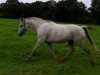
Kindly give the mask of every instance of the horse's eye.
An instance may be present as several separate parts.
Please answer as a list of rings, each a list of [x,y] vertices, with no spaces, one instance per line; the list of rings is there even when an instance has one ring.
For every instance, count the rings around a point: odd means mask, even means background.
[[[22,25],[19,26],[22,27]]]

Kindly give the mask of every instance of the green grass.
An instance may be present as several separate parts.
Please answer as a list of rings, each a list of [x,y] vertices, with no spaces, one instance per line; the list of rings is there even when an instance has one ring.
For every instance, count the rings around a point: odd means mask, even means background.
[[[36,33],[30,29],[28,31],[22,38],[18,37],[17,33],[19,21],[15,19],[0,19],[0,75],[100,75],[100,57],[95,57],[94,55],[95,65],[96,66],[93,66],[88,63],[88,59],[84,52],[79,47],[75,46],[76,51],[72,55],[72,56],[67,59],[64,64],[59,63],[56,61],[55,61],[53,57],[48,53],[46,44],[43,45],[33,54],[32,61],[28,62],[25,61],[25,58],[26,54],[30,52],[34,46],[36,41]],[[89,29],[90,32],[98,48],[100,48],[100,26],[90,25],[88,25]],[[67,50],[68,52],[68,45],[66,44],[53,44],[53,48],[55,53],[61,57],[65,55],[64,54]],[[91,49],[92,54],[94,54],[92,46],[86,41],[86,45]]]

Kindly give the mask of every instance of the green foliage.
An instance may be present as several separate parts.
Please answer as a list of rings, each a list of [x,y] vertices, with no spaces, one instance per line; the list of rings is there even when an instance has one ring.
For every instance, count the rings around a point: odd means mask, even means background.
[[[86,19],[85,18],[89,16],[87,16],[88,12],[86,9],[86,6],[82,3],[84,2],[77,2],[77,0],[66,0],[64,1],[59,1],[57,4],[57,16],[59,19],[57,20],[61,21],[72,22],[77,23],[81,22],[82,24],[82,22],[85,23],[86,21]],[[83,21],[84,19],[84,22]]]
[[[76,0],[61,0],[57,2],[53,0],[50,0],[46,2],[38,1],[31,3],[22,3],[21,1],[21,3],[17,0],[7,0],[6,3],[4,3],[0,4],[0,17],[7,18],[12,18],[27,17],[33,16],[38,17],[45,19],[61,22],[74,23],[82,23],[86,24],[86,23],[90,24],[88,23],[93,24],[100,24],[100,0],[92,0],[92,3],[90,8],[87,8],[83,2],[79,2]]]
[[[1,17],[13,18],[17,17],[15,18],[18,18],[20,13],[18,12],[20,12],[19,8],[20,10],[20,3],[18,1],[12,0],[7,0],[6,3],[1,4],[1,15],[0,13]]]
[[[33,54],[32,61],[28,62],[25,61],[26,55],[26,54],[30,52],[34,46],[36,41],[36,33],[30,29],[28,31],[23,37],[18,37],[17,32],[18,28],[19,20],[13,19],[0,19],[0,75],[67,75],[99,75],[100,73],[100,57],[95,57],[94,55],[95,65],[96,66],[93,66],[88,63],[88,59],[84,52],[79,47],[75,46],[76,52],[63,63],[62,64],[58,62],[48,53],[46,44],[43,45]],[[89,29],[90,32],[95,41],[96,45],[100,48],[100,38],[98,34],[100,34],[100,27],[98,26],[92,25],[88,25]],[[64,44],[54,44],[53,47],[54,52],[58,55],[59,53],[59,57],[63,57],[67,50],[68,52],[68,47],[66,43]],[[86,42],[85,44],[90,48],[93,55],[93,50],[91,46],[90,43]]]
[[[90,7],[91,14],[92,19],[93,18],[95,23],[100,24],[100,0],[92,0],[91,9]]]
[[[83,2],[79,2],[76,0],[63,0],[56,2],[54,0],[50,0],[46,2],[37,1],[29,4],[30,3],[21,3],[17,1],[19,0],[7,0],[6,3],[1,4],[0,7],[0,17],[9,18],[19,18],[21,16],[27,17],[31,16],[40,17],[46,19],[63,22],[67,22],[80,23],[90,23],[87,20],[88,16],[86,15],[88,15],[88,11],[87,11],[86,7]]]

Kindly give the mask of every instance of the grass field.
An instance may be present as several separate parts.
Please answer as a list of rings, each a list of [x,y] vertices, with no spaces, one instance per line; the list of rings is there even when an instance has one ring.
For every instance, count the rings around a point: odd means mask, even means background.
[[[89,48],[94,56],[95,64],[95,66],[93,66],[88,63],[88,59],[85,53],[79,47],[75,46],[76,51],[72,54],[72,56],[67,59],[64,64],[59,63],[56,61],[55,61],[53,57],[48,53],[46,44],[42,45],[33,55],[32,61],[28,62],[25,61],[25,55],[31,51],[35,44],[36,40],[36,33],[30,29],[28,31],[24,36],[20,38],[17,34],[18,26],[19,21],[15,19],[0,19],[0,75],[100,75],[100,57],[95,55],[95,54],[91,45],[86,40],[86,44]],[[89,29],[90,32],[98,48],[100,48],[100,26],[92,25],[88,25]],[[55,53],[61,57],[65,54],[64,53],[68,51],[68,45],[66,44],[53,44],[53,48]]]

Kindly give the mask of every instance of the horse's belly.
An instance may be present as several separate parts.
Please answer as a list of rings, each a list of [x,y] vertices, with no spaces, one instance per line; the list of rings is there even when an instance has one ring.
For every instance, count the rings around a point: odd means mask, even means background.
[[[48,42],[55,43],[62,43],[67,42],[70,38],[71,40],[71,36],[69,39],[69,37],[65,35],[58,36],[54,35],[56,36],[52,36],[48,37],[46,41]]]
[[[60,43],[68,41],[65,39],[49,39],[47,40],[46,41],[46,42],[53,43]]]

